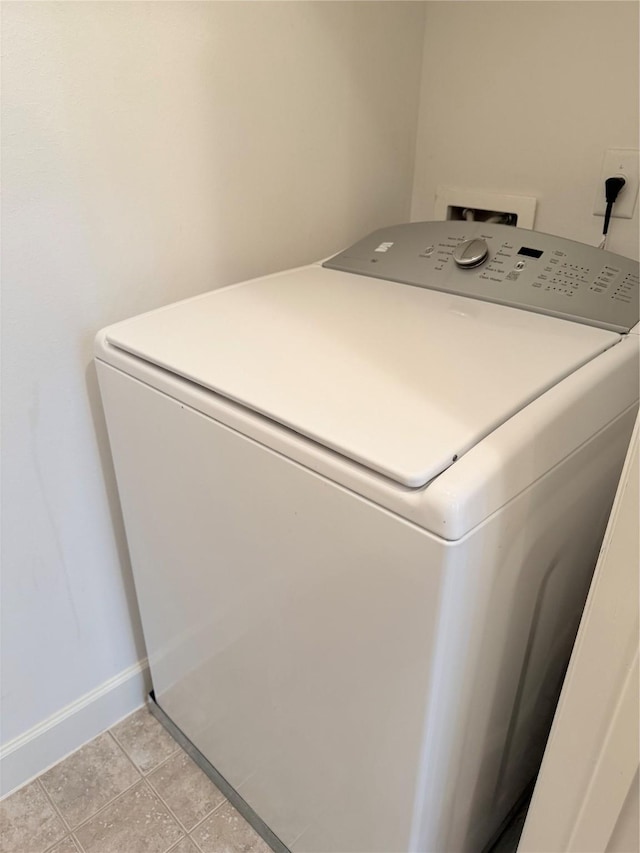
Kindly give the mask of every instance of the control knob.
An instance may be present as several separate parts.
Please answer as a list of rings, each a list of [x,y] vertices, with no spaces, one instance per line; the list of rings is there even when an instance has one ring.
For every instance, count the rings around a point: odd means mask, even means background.
[[[453,258],[456,264],[463,268],[473,268],[483,263],[488,258],[489,250],[486,240],[482,238],[474,238],[458,245],[453,252]]]

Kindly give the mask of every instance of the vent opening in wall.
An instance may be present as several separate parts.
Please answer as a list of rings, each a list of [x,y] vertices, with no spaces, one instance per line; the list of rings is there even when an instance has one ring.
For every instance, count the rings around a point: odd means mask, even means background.
[[[467,206],[447,205],[447,220],[456,220],[454,221],[466,220],[490,222],[507,225],[516,226],[518,221],[518,217],[517,213],[473,208]]]
[[[511,217],[503,224],[516,225],[520,228],[533,229],[536,209],[536,198],[491,192],[486,190],[438,186],[436,193],[434,212],[436,220],[465,220],[465,211],[472,211],[476,221],[493,221],[503,222],[503,218],[496,220],[491,217]]]

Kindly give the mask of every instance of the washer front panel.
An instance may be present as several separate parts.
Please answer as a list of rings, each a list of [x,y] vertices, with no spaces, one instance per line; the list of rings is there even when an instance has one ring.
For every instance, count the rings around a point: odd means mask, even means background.
[[[626,333],[639,321],[639,263],[612,253],[566,239],[524,229],[479,222],[444,221],[406,224],[380,229],[325,263],[326,267],[448,292],[512,306]],[[474,239],[487,241],[488,260],[471,268],[460,268],[454,260],[454,253],[461,243]]]

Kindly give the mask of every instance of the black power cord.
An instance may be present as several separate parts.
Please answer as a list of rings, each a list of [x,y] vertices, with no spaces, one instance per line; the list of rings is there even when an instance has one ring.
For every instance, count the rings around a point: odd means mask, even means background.
[[[599,246],[603,250],[606,246],[606,239],[613,207],[620,193],[626,182],[624,177],[620,176],[613,176],[606,179],[605,184],[605,194],[606,206],[603,229],[603,238]]]

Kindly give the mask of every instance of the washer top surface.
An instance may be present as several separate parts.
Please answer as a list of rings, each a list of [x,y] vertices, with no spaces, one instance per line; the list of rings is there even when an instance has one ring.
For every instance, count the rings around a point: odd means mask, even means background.
[[[313,265],[228,287],[128,320],[106,329],[107,343],[230,399],[408,488],[420,488],[504,421],[570,373],[621,339],[617,333],[495,304]]]

